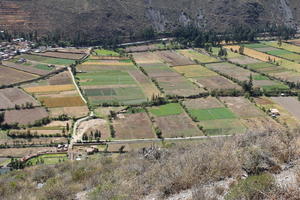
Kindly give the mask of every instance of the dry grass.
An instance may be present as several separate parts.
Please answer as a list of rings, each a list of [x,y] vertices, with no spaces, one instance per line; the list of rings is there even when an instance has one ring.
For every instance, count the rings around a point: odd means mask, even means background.
[[[271,60],[276,62],[282,60],[282,59],[277,57],[266,54],[249,48],[244,48],[244,54],[253,58],[255,58],[262,61],[267,62]],[[233,45],[229,46],[224,46],[225,48],[234,50],[235,51],[239,51],[240,46],[236,45]]]
[[[85,104],[81,97],[79,96],[75,96],[71,97],[59,97],[55,98],[47,97],[42,97],[39,99],[45,106],[49,108],[62,107],[75,107],[84,106]]]
[[[127,199],[135,200],[142,199],[151,194],[155,194],[154,199],[164,199],[169,196],[187,190],[195,188],[199,191],[208,191],[207,186],[211,184],[215,194],[211,196],[224,195],[239,182],[242,174],[247,173],[252,177],[259,177],[266,172],[272,173],[281,171],[281,166],[295,161],[300,153],[299,140],[299,132],[287,133],[270,133],[256,134],[252,133],[244,136],[235,137],[228,139],[220,139],[189,143],[178,143],[174,146],[165,143],[165,148],[147,148],[138,152],[134,152],[114,157],[100,156],[84,161],[67,162],[51,166],[37,166],[18,171],[14,171],[6,175],[0,176],[0,196],[5,199],[17,199],[22,196],[28,199],[75,199],[76,194],[83,191],[89,192],[89,199]],[[247,189],[238,195],[243,199],[269,199],[298,199],[299,189],[279,188],[276,184],[264,187],[259,191],[255,191],[256,186],[248,185]],[[229,178],[236,181],[227,184],[229,188],[218,185],[212,185],[212,183],[218,183]],[[36,183],[45,183],[41,189],[37,189]],[[196,199],[206,198],[203,192]]]
[[[70,84],[66,84],[68,85],[54,85],[40,86],[24,88],[25,91],[29,93],[45,93],[58,92],[74,90],[75,89],[74,85]]]

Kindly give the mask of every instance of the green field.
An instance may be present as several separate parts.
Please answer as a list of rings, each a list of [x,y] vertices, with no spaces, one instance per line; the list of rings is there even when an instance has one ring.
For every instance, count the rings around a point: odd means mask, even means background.
[[[253,80],[271,80],[267,77],[259,74],[257,74],[253,76]]]
[[[286,54],[288,54],[292,53],[286,50],[280,49],[276,49],[278,50],[267,51],[266,53],[270,54],[271,55],[278,56]]]
[[[265,92],[280,91],[289,90],[289,87],[280,83],[278,83],[278,85],[262,86],[262,88]]]
[[[260,63],[256,63],[244,65],[246,66],[250,69],[257,70],[264,68],[274,67],[278,67],[276,65],[269,63],[262,62]]]
[[[119,56],[119,53],[116,52],[111,50],[101,49],[95,49],[94,51],[97,55],[102,56]]]
[[[38,165],[39,164],[51,165],[55,164],[68,160],[67,154],[47,154],[43,155],[40,156],[36,157],[35,157],[27,161],[26,164]]]
[[[239,119],[220,119],[216,120],[208,120],[199,122],[199,125],[204,127],[205,132],[206,134],[211,136],[214,135],[221,135],[238,134],[242,134],[246,132],[246,127],[241,123]]]
[[[57,65],[70,65],[76,61],[68,59],[54,58],[48,57],[36,55],[24,54],[23,54],[19,57],[25,58],[25,59],[38,62],[43,63]]]
[[[287,50],[293,52],[300,53],[300,47],[295,45],[290,44],[283,42],[282,43],[280,47],[277,41],[271,41],[269,42],[263,42],[264,44],[269,45],[273,47],[274,47]]]
[[[266,45],[261,43],[254,43],[252,44],[245,44],[244,46],[248,48],[265,48],[270,47]]]
[[[119,87],[121,88],[117,88],[111,89],[112,88],[98,89],[88,89],[84,90],[84,92],[88,97],[89,101],[94,105],[99,105],[105,103],[111,103],[122,104],[126,105],[139,104],[147,101],[147,100],[141,88],[137,87]],[[99,90],[101,91],[96,91]]]
[[[180,104],[176,103],[171,103],[169,104],[164,105],[157,107],[149,108],[149,112],[156,116],[160,117],[161,116],[177,115],[183,113],[183,110]]]
[[[38,69],[51,71],[53,69],[51,68],[46,65],[42,64],[38,64],[33,66]]]
[[[209,109],[191,109],[189,110],[190,114],[194,117],[199,121],[222,119],[232,119],[236,118],[235,114],[231,112],[228,108],[213,108]]]
[[[113,70],[107,71],[103,70],[101,71],[90,73],[81,73],[76,76],[80,79],[80,85],[83,86],[102,85],[127,85],[136,84],[135,80],[130,76],[128,72],[118,71],[111,71]]]

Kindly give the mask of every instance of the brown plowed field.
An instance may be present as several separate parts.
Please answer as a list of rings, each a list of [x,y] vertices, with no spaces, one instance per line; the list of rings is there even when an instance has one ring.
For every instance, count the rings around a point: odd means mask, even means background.
[[[11,124],[18,123],[21,125],[33,124],[36,120],[39,120],[49,116],[48,115],[47,111],[43,108],[39,107],[41,108],[28,109],[20,110],[10,110],[5,112],[5,123]]]
[[[9,88],[5,89],[1,89],[0,92],[0,109],[4,109],[13,108],[16,106],[14,105],[26,105],[26,103],[32,103],[33,106],[38,106],[39,104],[33,97],[27,94],[22,90],[17,88]]]
[[[158,51],[154,53],[165,62],[173,66],[190,65],[196,64],[193,61],[186,57],[174,51]]]
[[[3,85],[8,85],[20,82],[26,81],[37,78],[38,76],[29,73],[23,72],[18,70],[3,66],[0,65],[0,86]]]
[[[164,116],[160,117],[155,117],[155,120],[158,126],[162,132],[163,137],[168,138],[184,137],[195,136],[200,136],[204,134],[199,130],[191,119],[184,113],[177,115]]]
[[[36,55],[48,57],[61,58],[66,59],[79,60],[83,58],[87,54],[72,53],[55,52],[48,51],[49,52],[41,53],[33,53],[31,54]]]
[[[151,121],[146,113],[137,113],[135,114],[122,114],[118,119],[114,120],[113,125],[115,129],[116,133],[116,138],[121,139],[137,139],[150,138],[154,138],[156,137],[154,133],[153,133]]]

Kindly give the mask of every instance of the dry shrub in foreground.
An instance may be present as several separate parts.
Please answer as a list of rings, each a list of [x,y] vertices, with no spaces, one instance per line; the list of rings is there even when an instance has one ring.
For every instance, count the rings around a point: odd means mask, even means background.
[[[230,189],[233,199],[248,197],[267,199],[273,195],[280,197],[287,194],[277,187],[274,181],[268,181],[269,173],[278,173],[282,170],[282,166],[290,163],[299,158],[299,131],[288,133],[277,133],[271,132],[260,134],[250,133],[246,135],[223,139],[211,139],[203,141],[169,144],[162,148],[155,147],[138,151],[115,157],[103,156],[85,161],[66,162],[53,166],[41,166],[33,167],[20,171],[15,171],[9,174],[0,176],[0,196],[6,199],[17,199],[22,196],[26,199],[74,199],[77,193],[84,191],[91,191],[88,195],[88,199],[142,199],[149,194],[157,194],[157,198],[164,198],[188,189],[194,189],[195,199],[214,199],[221,195],[226,196]],[[205,193],[205,186],[224,181],[231,189],[218,185],[213,189],[214,193],[207,197]],[[255,188],[251,189],[257,179],[261,181],[261,191],[257,194]],[[243,182],[240,178],[246,173],[252,178]],[[289,189],[291,197],[296,195],[300,192]],[[41,189],[37,189],[37,183],[45,184]],[[240,193],[235,191],[242,191],[243,196],[234,196]],[[245,190],[245,185],[250,186],[250,190]],[[231,183],[225,181],[229,179],[235,180]]]

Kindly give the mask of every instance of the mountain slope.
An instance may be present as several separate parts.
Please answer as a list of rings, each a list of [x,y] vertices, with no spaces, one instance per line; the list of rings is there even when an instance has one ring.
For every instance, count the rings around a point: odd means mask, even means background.
[[[139,32],[147,27],[152,26],[158,31],[169,31],[180,25],[194,24],[200,27],[209,28],[223,29],[238,23],[249,25],[254,27],[259,24],[272,23],[283,24],[291,26],[296,26],[300,21],[300,5],[297,0],[215,0],[141,0],[36,0],[2,0],[0,3],[0,29],[5,29],[19,32],[36,30],[41,33],[60,31],[64,32],[68,35],[74,35],[74,33],[80,31],[90,36],[102,36],[114,34],[131,34]]]

